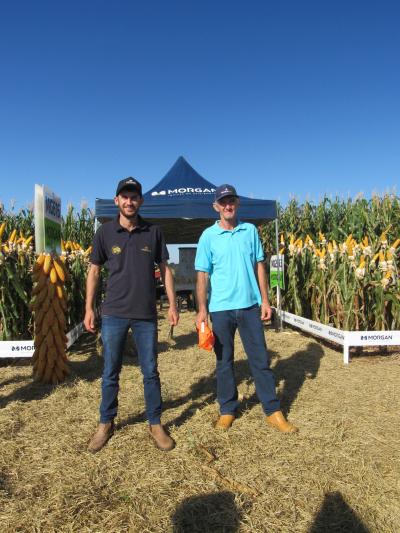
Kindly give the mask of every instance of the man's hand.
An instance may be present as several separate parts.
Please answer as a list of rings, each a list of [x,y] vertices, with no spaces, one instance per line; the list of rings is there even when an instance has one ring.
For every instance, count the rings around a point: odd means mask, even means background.
[[[179,319],[179,315],[178,311],[176,307],[170,305],[168,311],[168,317],[170,324],[170,325],[175,326],[178,324]]]
[[[95,314],[93,310],[87,310],[85,314],[84,321],[84,325],[87,331],[91,333],[95,333],[96,332],[95,319],[96,319]]]
[[[208,326],[208,315],[207,310],[200,310],[197,315],[196,318],[196,326],[199,331],[201,327],[201,323],[204,322],[206,326],[207,324]]]
[[[270,305],[265,303],[262,303],[261,306],[261,320],[263,321],[267,321],[271,320],[272,316],[272,309]]]

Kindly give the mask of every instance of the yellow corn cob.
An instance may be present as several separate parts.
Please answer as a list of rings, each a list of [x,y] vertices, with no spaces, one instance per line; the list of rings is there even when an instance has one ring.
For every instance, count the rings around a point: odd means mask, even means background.
[[[9,238],[9,242],[12,243],[13,243],[16,237],[17,231],[18,230],[14,229],[11,234]]]
[[[400,239],[398,239],[392,244],[391,248],[395,250],[397,250],[395,249],[399,246],[400,242]]]
[[[57,295],[60,300],[63,300],[64,296],[62,286],[58,284],[56,286],[56,291]]]
[[[55,259],[53,261],[53,265],[57,275],[61,282],[65,282],[65,274],[64,270],[62,266],[58,261],[59,260]]]
[[[0,226],[0,241],[1,243],[2,236],[4,232],[6,226],[6,222],[4,220]]]
[[[29,236],[26,240],[25,238],[25,242],[24,242],[26,246],[30,246],[29,245],[31,242],[33,238],[33,235]]]
[[[50,280],[52,284],[55,284],[57,282],[58,276],[57,278],[57,273],[55,267],[53,266],[50,271]]]
[[[46,254],[45,257],[45,259],[43,265],[43,270],[46,275],[48,275],[50,272],[52,264],[52,259],[50,254]]]

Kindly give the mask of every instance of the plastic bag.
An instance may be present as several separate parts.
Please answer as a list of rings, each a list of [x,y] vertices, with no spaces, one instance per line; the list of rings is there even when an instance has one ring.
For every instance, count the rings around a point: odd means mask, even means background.
[[[200,329],[198,329],[198,334],[199,338],[198,345],[199,347],[208,351],[212,351],[213,349],[215,339],[212,330],[209,328],[210,327],[203,322],[202,321]]]

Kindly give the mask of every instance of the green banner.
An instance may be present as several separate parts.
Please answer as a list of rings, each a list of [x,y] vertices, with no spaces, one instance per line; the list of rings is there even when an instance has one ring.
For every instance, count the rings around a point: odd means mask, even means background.
[[[61,224],[45,217],[44,222],[44,233],[45,251],[50,253],[55,252],[59,254],[61,250],[60,246],[61,240]]]
[[[270,262],[270,287],[273,288],[278,286],[278,284],[281,289],[285,289],[284,282],[284,254],[278,255],[272,255]]]
[[[44,252],[61,254],[61,199],[46,187],[36,184],[35,187],[35,234],[36,252],[40,253]]]
[[[272,271],[274,272],[270,272],[270,287],[273,288],[278,286],[278,282],[281,289],[284,289],[284,275],[282,272]]]

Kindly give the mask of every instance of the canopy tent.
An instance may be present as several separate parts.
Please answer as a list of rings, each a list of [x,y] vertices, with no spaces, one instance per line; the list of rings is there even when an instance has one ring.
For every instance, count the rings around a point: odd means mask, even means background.
[[[144,194],[144,202],[140,209],[140,214],[148,221],[156,223],[162,228],[167,244],[192,244],[197,242],[203,230],[214,222],[218,217],[212,206],[216,185],[208,181],[195,171],[187,161],[181,156],[157,185]],[[240,196],[240,205],[239,216],[241,220],[259,224],[276,219],[277,212],[276,201],[255,199]],[[115,217],[119,212],[112,199],[96,199],[95,208],[95,214],[96,220],[103,222]]]

